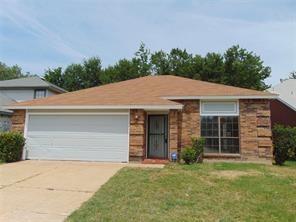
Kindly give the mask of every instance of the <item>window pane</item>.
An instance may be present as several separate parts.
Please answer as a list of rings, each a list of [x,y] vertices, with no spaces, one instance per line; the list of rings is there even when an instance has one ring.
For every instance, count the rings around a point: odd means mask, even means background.
[[[205,153],[219,153],[219,139],[217,138],[206,138],[205,141],[206,145],[205,143]]]
[[[228,139],[222,138],[221,141],[221,153],[239,153],[239,139],[237,138],[226,138]]]
[[[238,117],[221,117],[220,120],[220,133],[221,137],[238,137]]]
[[[35,90],[35,94],[34,98],[36,99],[40,98],[44,98],[46,94],[46,90],[41,89],[39,90]]]
[[[202,117],[201,124],[201,135],[204,137],[216,137],[220,136],[218,134],[218,117],[214,117],[211,116],[207,117]]]

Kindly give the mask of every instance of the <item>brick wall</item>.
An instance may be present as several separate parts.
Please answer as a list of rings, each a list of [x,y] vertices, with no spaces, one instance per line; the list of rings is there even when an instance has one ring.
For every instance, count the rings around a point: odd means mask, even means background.
[[[25,118],[26,112],[25,110],[15,110],[13,113],[12,117],[11,115],[11,131],[17,132],[24,133],[25,122]]]
[[[243,159],[259,159],[257,158],[272,159],[272,140],[271,138],[272,134],[271,130],[270,111],[270,105],[268,100],[240,100],[239,104],[240,106],[240,141],[241,155]]]
[[[178,118],[179,120],[179,114],[178,110],[170,110],[169,115],[169,147],[169,158],[171,157],[171,153],[176,152],[178,152],[178,148],[179,142],[178,144],[179,134],[179,123]]]
[[[179,120],[178,118],[179,124],[180,135],[179,138],[179,147],[181,148],[185,146],[191,145],[191,137],[200,137],[200,115],[199,110],[200,112],[199,105],[199,101],[197,100],[185,100],[183,101],[178,101],[178,102],[183,104],[184,106],[182,111],[180,111],[179,116]]]
[[[144,110],[134,109],[130,111],[130,143],[129,152],[130,160],[137,159],[141,159],[146,155],[145,153],[146,149],[145,144],[146,140],[145,133],[146,113]]]

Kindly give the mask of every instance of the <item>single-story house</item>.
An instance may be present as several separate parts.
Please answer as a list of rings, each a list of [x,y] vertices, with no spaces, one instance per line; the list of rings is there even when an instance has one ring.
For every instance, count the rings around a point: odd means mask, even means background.
[[[156,159],[170,159],[172,153],[179,152],[182,148],[191,144],[191,137],[204,137],[206,141],[205,156],[219,158],[229,157],[245,160],[272,160],[272,146],[270,112],[270,100],[277,96],[271,93],[229,86],[167,75],[162,76],[149,76],[62,94],[41,99],[18,103],[10,107],[14,112],[12,119],[12,130],[23,132],[26,139],[26,150],[25,158],[34,159],[77,160],[127,162],[131,160]]]
[[[296,127],[296,79],[286,79],[288,80],[283,80],[281,83],[276,85],[268,90],[269,92],[278,94],[279,95],[277,99],[271,101],[271,116],[272,126],[276,124],[280,124],[286,126]]]

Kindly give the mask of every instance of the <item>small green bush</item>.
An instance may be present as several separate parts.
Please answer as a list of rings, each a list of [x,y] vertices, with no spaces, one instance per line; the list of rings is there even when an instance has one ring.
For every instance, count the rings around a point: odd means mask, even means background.
[[[181,155],[181,157],[184,161],[186,164],[191,164],[195,162],[196,160],[196,151],[191,147],[186,147],[182,150]]]
[[[192,147],[196,152],[196,156],[197,162],[202,163],[203,161],[203,155],[205,144],[205,139],[201,137],[201,138],[192,137],[191,139],[192,143]]]
[[[285,127],[281,125],[276,125],[273,129],[273,136],[274,154],[275,164],[279,165],[283,165],[286,160],[290,158],[292,159],[295,158],[296,152],[296,127]]]
[[[14,132],[5,132],[0,134],[0,161],[5,162],[13,162],[18,161],[21,159],[23,148],[25,143],[25,139],[22,134]]]

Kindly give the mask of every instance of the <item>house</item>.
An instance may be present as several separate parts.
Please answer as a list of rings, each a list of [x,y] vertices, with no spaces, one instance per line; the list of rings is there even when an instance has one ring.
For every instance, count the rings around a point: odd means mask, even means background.
[[[296,79],[288,79],[283,81],[279,84],[273,87],[268,90],[269,92],[279,94],[279,96],[276,100],[272,100],[271,103],[271,117],[272,125],[279,124],[281,124],[287,126],[296,126]]]
[[[9,98],[5,96],[0,94],[0,132],[7,131],[10,129],[11,124],[10,120],[10,116],[11,116],[13,112],[10,110],[5,109],[2,107],[16,102],[14,100]]]
[[[12,111],[6,109],[3,107],[16,102],[20,102],[34,99],[41,98],[66,92],[65,90],[48,82],[44,80],[39,77],[26,77],[28,78],[23,78],[8,80],[0,81],[0,131],[9,131],[11,123],[10,122],[10,116],[12,115]]]
[[[41,98],[66,92],[65,90],[61,88],[46,81],[39,77],[26,77],[28,78],[23,78],[8,80],[0,81],[0,94],[5,96],[18,102]]]
[[[9,107],[14,110],[12,121],[13,130],[23,132],[27,140],[25,158],[34,159],[77,160],[127,162],[132,160],[155,159],[169,159],[172,153],[179,152],[182,148],[191,144],[191,137],[198,137],[203,136],[206,140],[205,156],[219,158],[236,158],[244,160],[272,160],[272,148],[270,114],[270,100],[276,98],[275,94],[195,80],[174,76],[164,75],[162,76],[149,76],[67,93],[46,98],[19,103]]]

